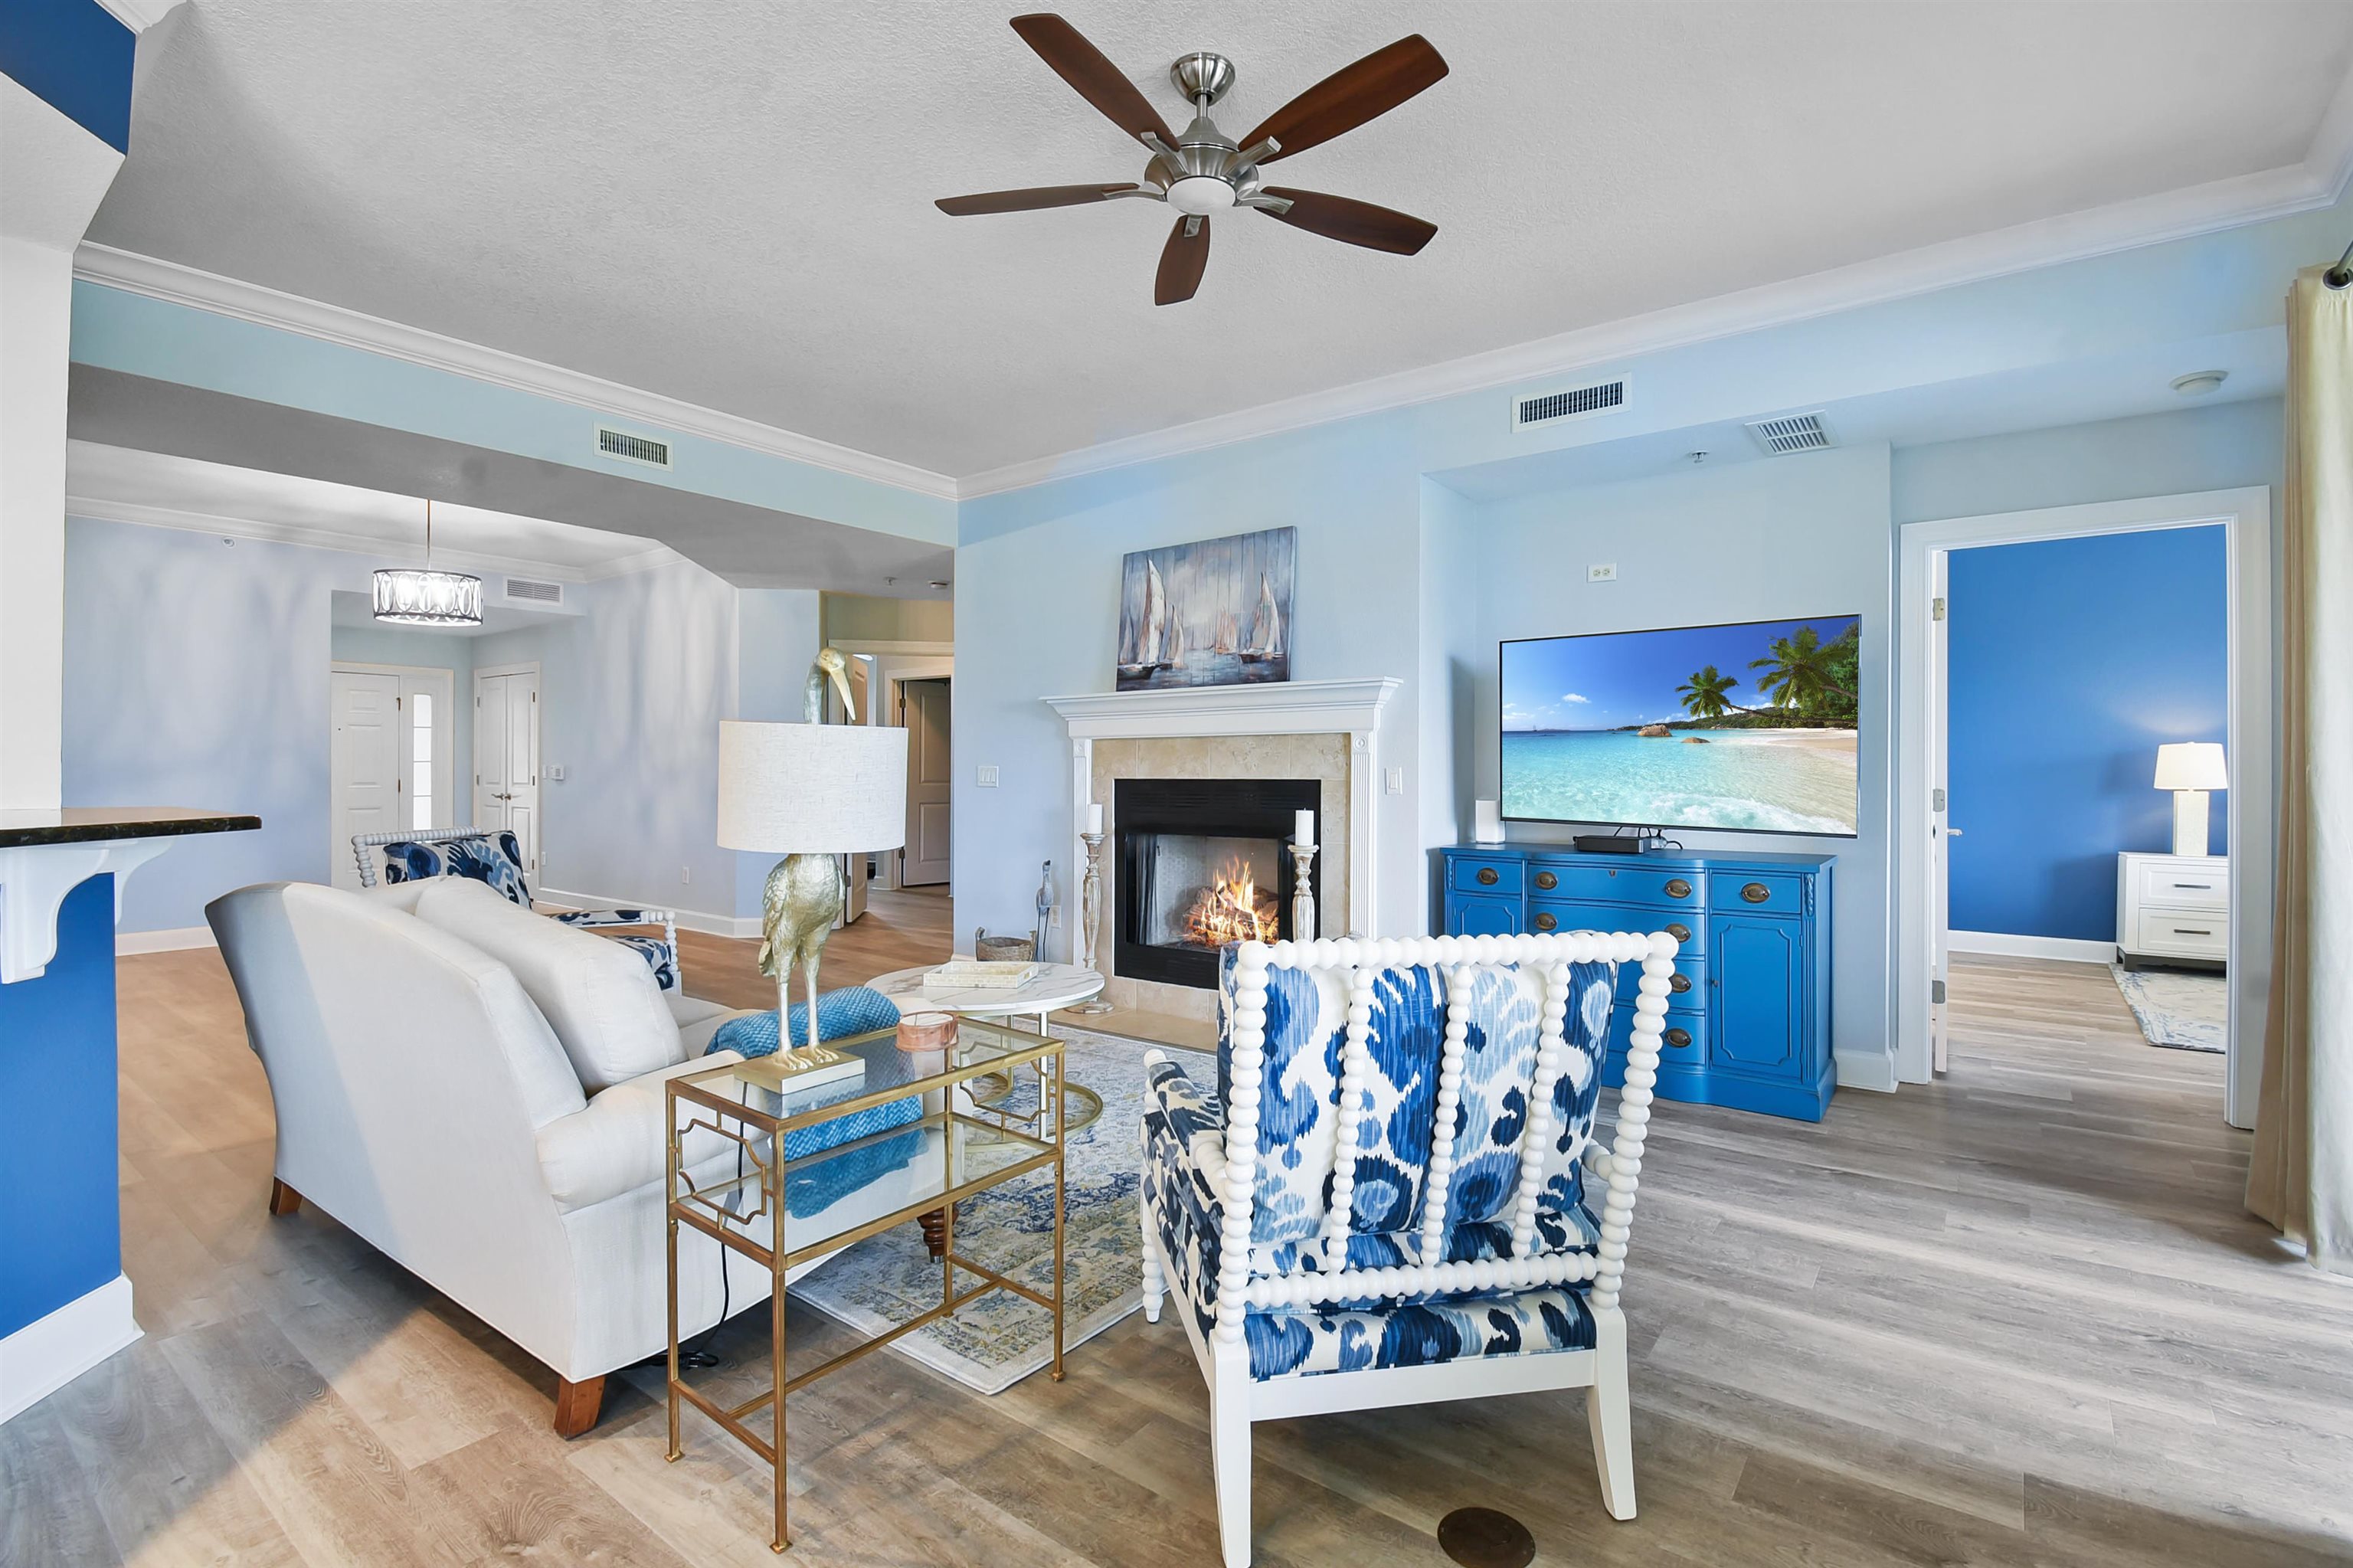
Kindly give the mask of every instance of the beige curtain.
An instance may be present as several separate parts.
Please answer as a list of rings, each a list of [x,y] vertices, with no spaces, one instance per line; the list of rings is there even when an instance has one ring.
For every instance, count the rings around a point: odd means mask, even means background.
[[[2353,289],[2330,290],[2316,267],[2299,275],[2289,294],[2280,789],[2270,1007],[2247,1203],[2253,1212],[2306,1245],[2314,1266],[2353,1276]]]

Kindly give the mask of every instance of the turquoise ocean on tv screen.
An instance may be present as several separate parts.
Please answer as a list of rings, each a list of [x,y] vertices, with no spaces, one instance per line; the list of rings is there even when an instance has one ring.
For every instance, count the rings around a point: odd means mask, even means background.
[[[1806,737],[1769,732],[1710,730],[1704,745],[1686,744],[1681,729],[1668,737],[1645,737],[1628,731],[1506,731],[1502,737],[1503,810],[1504,816],[1590,823],[1848,834],[1857,832],[1858,800],[1855,736],[1851,732]]]

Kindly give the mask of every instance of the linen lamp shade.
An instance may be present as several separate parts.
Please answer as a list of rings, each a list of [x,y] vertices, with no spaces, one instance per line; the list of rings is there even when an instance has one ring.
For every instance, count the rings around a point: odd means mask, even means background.
[[[907,732],[902,728],[860,725],[721,721],[717,839],[723,848],[782,854],[854,853],[898,848],[904,842]]]
[[[2154,788],[2163,790],[2223,790],[2228,789],[2224,748],[2218,743],[2171,743],[2158,747]]]

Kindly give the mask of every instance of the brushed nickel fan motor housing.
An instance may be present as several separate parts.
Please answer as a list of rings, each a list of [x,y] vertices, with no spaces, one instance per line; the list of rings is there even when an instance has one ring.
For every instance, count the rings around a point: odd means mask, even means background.
[[[1196,50],[1178,58],[1169,68],[1169,79],[1189,101],[1201,105],[1217,103],[1230,88],[1235,79],[1235,68],[1229,58],[1214,52]]]

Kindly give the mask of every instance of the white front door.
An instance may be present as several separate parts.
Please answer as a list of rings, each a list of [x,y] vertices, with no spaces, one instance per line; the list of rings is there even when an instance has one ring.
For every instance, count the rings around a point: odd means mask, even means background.
[[[902,886],[930,885],[949,882],[952,874],[951,809],[952,780],[951,683],[946,679],[923,679],[901,682],[902,723],[908,731],[908,768],[905,842],[902,854]]]
[[[476,706],[474,825],[489,832],[505,829],[515,833],[527,875],[536,880],[540,843],[538,800],[539,758],[538,671],[532,669],[478,672],[475,685]]]
[[[399,677],[392,674],[335,671],[331,673],[332,747],[331,752],[331,881],[333,885],[357,891],[361,885],[351,842],[353,835],[385,832],[407,826],[402,807],[400,741],[403,736]]]

